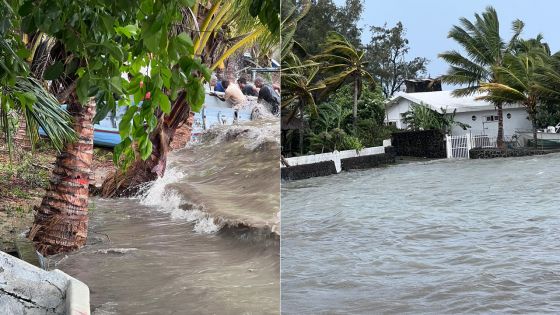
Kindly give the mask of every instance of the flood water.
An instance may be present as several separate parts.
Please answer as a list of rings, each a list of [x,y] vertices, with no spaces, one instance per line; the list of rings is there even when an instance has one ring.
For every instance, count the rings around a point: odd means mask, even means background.
[[[327,314],[378,313],[413,314],[500,313],[560,313],[560,209],[558,205],[560,169],[560,154],[545,156],[487,160],[445,160],[395,165],[385,168],[343,173],[339,175],[282,183],[282,312],[286,314],[306,314],[323,312]]]
[[[90,289],[93,314],[279,314],[279,201],[278,122],[265,120],[227,127],[217,127],[204,136],[199,144],[171,153],[166,175],[148,187],[138,198],[105,200],[92,199],[88,245],[76,252],[54,258],[51,262],[54,266],[86,283]]]

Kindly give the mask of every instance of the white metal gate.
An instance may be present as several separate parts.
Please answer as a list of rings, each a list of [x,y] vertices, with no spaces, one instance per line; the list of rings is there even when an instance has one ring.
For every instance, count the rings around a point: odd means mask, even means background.
[[[447,158],[469,158],[469,152],[472,147],[472,140],[470,134],[459,136],[452,136],[446,135],[446,140]]]

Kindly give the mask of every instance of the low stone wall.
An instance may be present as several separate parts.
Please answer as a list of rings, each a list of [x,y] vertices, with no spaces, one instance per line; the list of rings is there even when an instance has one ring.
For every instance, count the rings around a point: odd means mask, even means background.
[[[391,146],[390,140],[385,140],[383,146],[377,147],[365,148],[359,151],[354,150],[338,151],[320,154],[287,158],[283,160],[288,164],[281,167],[281,177],[285,180],[296,180],[322,176],[326,176],[339,173],[343,170],[362,169],[375,167],[395,162],[395,151]]]
[[[474,148],[469,151],[470,159],[490,159],[494,158],[517,157],[537,155],[542,155],[555,152],[559,152],[559,150],[550,150],[528,149],[504,149],[504,150],[496,148]]]
[[[288,167],[283,167],[281,170],[281,178],[285,180],[298,180],[310,178],[315,177],[326,176],[338,173],[336,169],[334,161],[325,161],[316,163],[299,165]]]
[[[426,158],[446,158],[447,156],[446,152],[445,135],[441,132],[437,130],[425,130],[423,131],[407,131],[397,132],[392,134],[392,146],[395,147],[397,156],[402,156]]]
[[[342,170],[346,171],[356,169],[365,169],[372,168],[395,163],[395,156],[396,150],[392,147],[386,147],[385,153],[372,155],[362,156],[351,158],[342,159],[341,162]]]

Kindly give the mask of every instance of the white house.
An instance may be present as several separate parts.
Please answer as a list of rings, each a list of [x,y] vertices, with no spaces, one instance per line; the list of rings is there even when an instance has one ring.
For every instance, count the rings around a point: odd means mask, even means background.
[[[448,113],[452,113],[456,110],[455,120],[462,123],[468,124],[471,128],[465,130],[455,125],[452,130],[452,135],[462,135],[467,133],[480,134],[485,134],[491,136],[497,135],[498,116],[494,105],[486,101],[476,100],[476,95],[460,97],[455,97],[451,95],[451,91],[437,91],[435,92],[430,92],[408,93],[400,92],[394,95],[386,104],[386,123],[394,124],[401,129],[405,129],[406,125],[403,122],[402,114],[409,110],[412,104],[423,104],[428,106],[434,110],[441,112],[442,107]],[[503,111],[504,127],[504,135],[510,136],[514,135],[516,130],[529,130],[532,128],[527,113],[523,107],[519,105],[504,105]]]

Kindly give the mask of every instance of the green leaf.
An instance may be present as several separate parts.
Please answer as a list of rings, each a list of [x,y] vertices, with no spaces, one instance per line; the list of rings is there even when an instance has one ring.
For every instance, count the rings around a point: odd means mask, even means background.
[[[129,148],[131,144],[132,143],[130,138],[126,137],[128,138],[126,138],[114,147],[113,152],[113,160],[114,164],[118,164],[119,161],[124,149]]]
[[[142,160],[145,160],[151,155],[153,147],[151,142],[146,133],[146,135],[141,138],[140,143],[140,151]]]
[[[33,1],[26,1],[19,9],[18,11],[19,15],[23,16],[27,16],[30,12],[31,13],[34,7],[34,5]]]
[[[187,100],[192,111],[199,112],[204,102],[205,97],[204,88],[200,80],[190,80],[187,86]]]
[[[116,91],[113,92],[117,92],[119,94],[121,93],[122,89],[122,79],[120,76],[116,76],[111,78],[110,83],[111,87]]]
[[[183,6],[190,7],[192,7],[196,2],[196,0],[182,0],[182,2]]]
[[[183,32],[176,36],[177,42],[179,44],[183,47],[186,48],[188,53],[192,55],[194,52],[194,45],[192,40],[189,35],[188,35],[184,32]]]
[[[126,36],[127,38],[131,38],[136,36],[138,34],[139,28],[135,25],[131,24],[123,27],[116,27],[115,30],[117,33],[118,34]]]
[[[167,68],[162,68],[161,71],[161,77],[163,81],[164,86],[168,89],[170,89],[171,84],[171,80],[172,74],[171,70]]]
[[[148,35],[144,37],[144,44],[149,51],[154,52],[158,52],[161,39],[163,32],[160,30],[152,35]]]
[[[78,79],[78,81],[76,89],[77,95],[80,102],[80,103],[85,104],[87,101],[89,94],[89,83],[90,85],[89,78],[89,77],[86,73],[85,75]]]
[[[171,110],[171,104],[169,99],[168,96],[163,93],[159,92],[160,93],[157,93],[158,102],[161,109],[164,113],[169,114]]]
[[[56,80],[64,71],[64,66],[62,62],[58,61],[52,65],[46,68],[43,77],[46,80]]]

